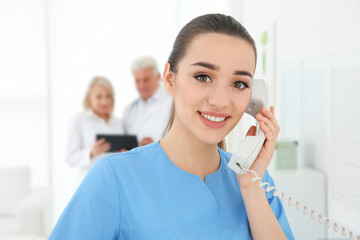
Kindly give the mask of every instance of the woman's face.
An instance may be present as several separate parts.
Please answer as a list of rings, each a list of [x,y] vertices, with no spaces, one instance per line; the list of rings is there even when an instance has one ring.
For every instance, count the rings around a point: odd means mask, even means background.
[[[110,112],[113,106],[113,99],[108,89],[101,85],[98,84],[94,85],[89,95],[90,106],[91,108],[96,114],[101,115],[106,115],[110,114]]]
[[[250,99],[252,79],[255,67],[255,54],[253,49],[250,44],[240,38],[229,36],[222,34],[209,33],[205,34],[201,34],[194,38],[188,47],[186,55],[181,60],[178,65],[177,72],[174,76],[173,83],[173,89],[169,92],[173,95],[175,104],[175,119],[174,123],[181,127],[193,137],[194,136],[204,143],[211,144],[215,144],[221,141],[237,124],[245,111]]]

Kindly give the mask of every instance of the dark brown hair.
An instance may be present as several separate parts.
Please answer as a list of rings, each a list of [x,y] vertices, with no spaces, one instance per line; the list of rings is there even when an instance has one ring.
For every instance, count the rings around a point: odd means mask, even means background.
[[[172,51],[168,59],[168,63],[170,64],[170,68],[171,72],[176,73],[178,69],[178,64],[181,59],[186,55],[187,49],[191,42],[196,36],[200,34],[211,33],[218,33],[227,35],[237,37],[244,40],[250,44],[254,51],[255,55],[255,64],[257,53],[255,43],[253,39],[245,28],[236,20],[233,17],[222,14],[206,14],[193,19],[183,27],[177,36],[175,42],[174,42]],[[165,130],[164,135],[169,131],[172,126],[174,120],[175,114],[175,107],[173,102],[172,106],[170,118]],[[222,148],[224,150],[226,149],[224,139],[218,143],[218,147]]]

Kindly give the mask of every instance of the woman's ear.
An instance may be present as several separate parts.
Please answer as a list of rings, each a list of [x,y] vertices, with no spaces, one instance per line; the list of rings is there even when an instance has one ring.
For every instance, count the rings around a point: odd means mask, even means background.
[[[166,90],[172,97],[173,95],[174,88],[173,84],[174,78],[174,74],[171,70],[170,67],[170,63],[166,63],[165,68],[163,74],[163,82]]]

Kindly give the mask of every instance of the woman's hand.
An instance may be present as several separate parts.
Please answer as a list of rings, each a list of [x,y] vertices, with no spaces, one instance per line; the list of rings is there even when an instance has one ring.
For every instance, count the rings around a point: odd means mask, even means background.
[[[109,142],[106,142],[106,139],[102,138],[102,139],[97,140],[92,147],[91,150],[90,154],[90,158],[92,158],[104,152],[105,152],[109,151],[111,146]]]
[[[275,146],[280,129],[277,121],[274,115],[274,106],[271,106],[269,112],[266,108],[262,108],[261,111],[262,114],[257,114],[256,119],[259,123],[261,129],[265,135],[265,141],[256,159],[250,169],[256,172],[258,176],[262,178],[264,175],[268,166],[273,155]],[[256,184],[250,180],[254,178],[254,174],[250,172],[245,173],[237,176],[240,188],[244,190],[249,189],[258,188],[257,184]],[[254,136],[256,129],[253,125],[250,129],[247,134],[247,136]]]
[[[143,146],[154,142],[154,140],[152,138],[148,137],[144,137],[139,143],[140,146]]]
[[[124,148],[122,149],[121,149],[115,152],[119,153],[126,152],[128,150]]]

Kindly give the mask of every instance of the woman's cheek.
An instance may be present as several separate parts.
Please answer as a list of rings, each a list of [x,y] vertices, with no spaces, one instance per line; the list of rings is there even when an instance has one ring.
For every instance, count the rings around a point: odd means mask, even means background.
[[[235,109],[238,116],[238,120],[239,122],[245,112],[250,101],[250,94],[247,94],[247,96],[242,96],[238,97],[233,100],[233,105]]]
[[[177,87],[181,87],[181,99],[188,105],[197,105],[201,100],[202,99],[205,92],[203,88],[204,87],[199,86],[199,84],[195,84],[190,81],[189,80],[187,85],[184,84]]]

